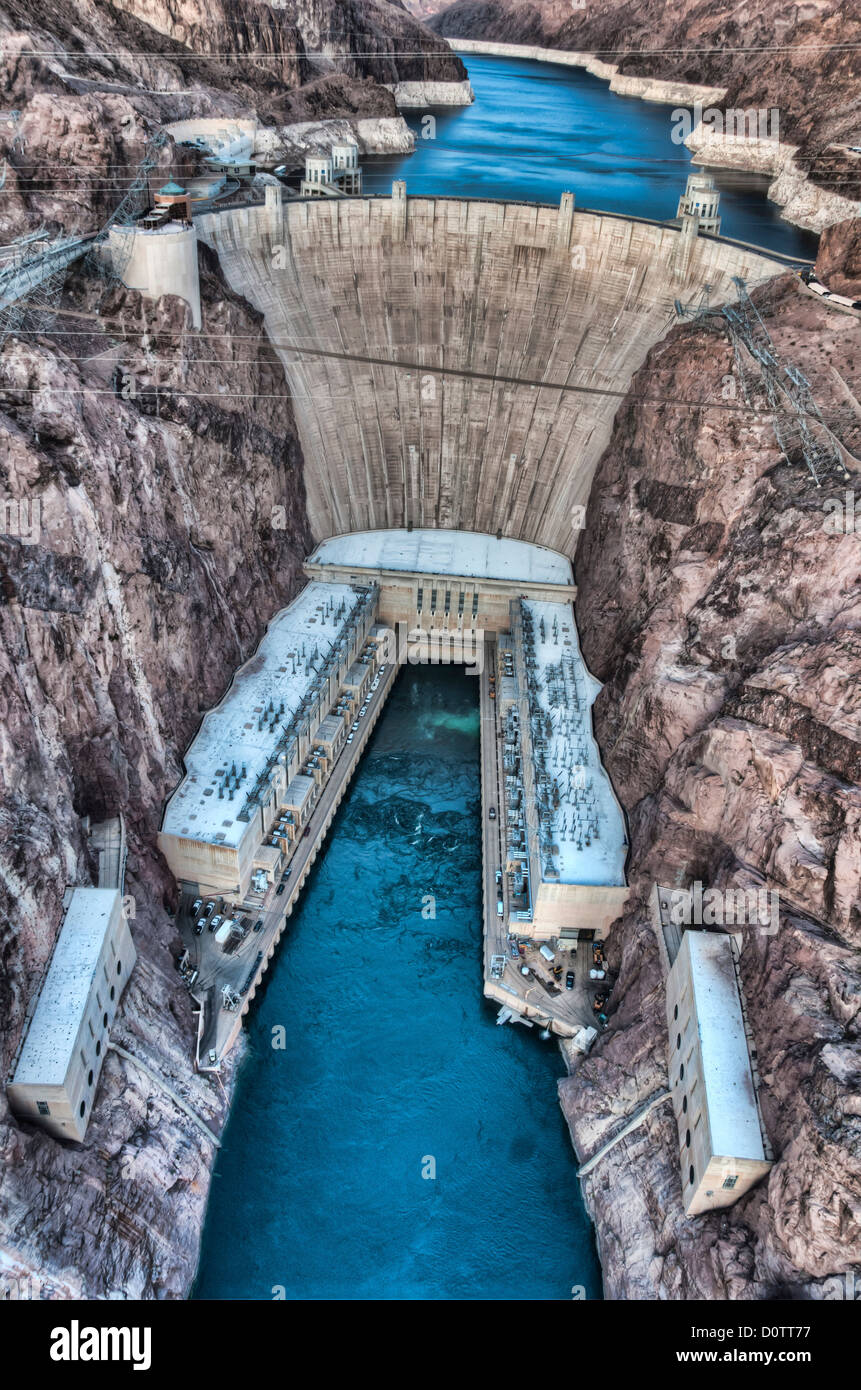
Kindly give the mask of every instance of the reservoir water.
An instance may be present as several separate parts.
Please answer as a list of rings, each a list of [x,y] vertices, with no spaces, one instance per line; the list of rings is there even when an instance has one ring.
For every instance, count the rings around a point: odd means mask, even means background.
[[[481,999],[481,880],[478,685],[459,667],[406,668],[400,676],[247,1021],[248,1045],[212,1186],[195,1297],[204,1299],[431,1300],[569,1299],[576,1284],[592,1299],[602,1296],[592,1230],[581,1204],[575,1160],[556,1097],[556,1079],[565,1071],[555,1044],[522,1027],[496,1027],[495,1010]]]
[[[673,141],[672,107],[615,95],[607,83],[580,69],[538,61],[463,55],[477,99],[471,107],[434,111],[435,138],[423,138],[430,128],[421,113],[405,113],[416,136],[415,154],[364,161],[366,192],[388,193],[393,178],[406,179],[408,194],[471,196],[557,204],[563,191],[572,190],[580,207],[663,220],[674,217],[689,172],[696,168],[686,147]],[[767,199],[768,177],[744,171],[709,169],[721,191],[722,234],[794,256],[815,258],[818,238],[780,219],[779,207]]]

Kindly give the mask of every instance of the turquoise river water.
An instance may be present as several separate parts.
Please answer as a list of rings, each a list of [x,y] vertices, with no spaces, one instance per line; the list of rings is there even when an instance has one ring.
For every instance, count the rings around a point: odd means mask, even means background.
[[[599,1299],[600,1283],[592,1230],[580,1200],[575,1161],[556,1096],[556,1080],[564,1071],[556,1046],[522,1027],[500,1026],[481,993],[481,885],[478,685],[462,668],[406,668],[400,676],[247,1021],[249,1047],[215,1169],[195,1297],[206,1299],[570,1300],[575,1284]]]

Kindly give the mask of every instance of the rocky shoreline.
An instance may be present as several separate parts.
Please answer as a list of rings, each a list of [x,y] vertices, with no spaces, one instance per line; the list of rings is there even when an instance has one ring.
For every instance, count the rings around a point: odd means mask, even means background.
[[[797,163],[798,147],[777,141],[755,139],[732,135],[716,135],[699,123],[685,141],[697,163],[707,167],[733,168],[767,174],[773,179],[766,195],[781,208],[784,219],[809,231],[820,233],[827,227],[857,215],[858,203],[811,182],[808,173]],[[593,54],[537,46],[447,37],[454,51],[468,56],[473,54],[526,59],[580,68],[608,83],[612,93],[675,107],[718,106],[725,100],[727,89],[622,73],[616,64],[604,62]]]

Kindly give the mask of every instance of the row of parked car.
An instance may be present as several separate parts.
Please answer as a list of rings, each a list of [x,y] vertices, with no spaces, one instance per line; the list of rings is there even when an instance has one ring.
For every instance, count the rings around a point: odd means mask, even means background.
[[[354,737],[359,728],[359,722],[361,718],[365,716],[373,694],[378,688],[382,675],[386,668],[384,663],[380,668],[371,685],[368,693],[359,711],[356,719],[352,725],[346,740],[347,744],[352,743]]]

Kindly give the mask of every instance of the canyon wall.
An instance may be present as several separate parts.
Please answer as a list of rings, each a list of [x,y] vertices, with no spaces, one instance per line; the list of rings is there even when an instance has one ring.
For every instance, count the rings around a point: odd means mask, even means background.
[[[661,1105],[584,1178],[584,1194],[593,1217],[608,1296],[626,1298],[846,1298],[844,1275],[861,1272],[861,1040],[861,539],[858,467],[861,460],[861,321],[823,305],[786,275],[756,296],[778,352],[808,375],[828,425],[843,443],[851,476],[816,487],[803,464],[781,456],[767,415],[719,414],[678,409],[672,399],[738,391],[732,349],[719,319],[675,328],[650,353],[633,391],[662,398],[663,404],[623,403],[595,477],[576,568],[578,621],[585,659],[605,685],[595,705],[595,727],[605,763],[630,818],[632,900],[611,938],[610,963],[620,973],[610,1000],[610,1031],[559,1089],[579,1157],[587,1159],[668,1082],[663,978],[647,905],[651,884],[729,886],[764,880],[781,898],[778,932],[743,931],[741,970],[762,1080],[761,1104],[777,1162],[767,1179],[728,1211],[686,1221],[681,1206],[678,1133],[671,1105]]]
[[[94,881],[81,818],[125,813],[130,850],[126,890],[136,900],[132,929],[138,957],[112,1037],[166,1080],[217,1130],[224,1116],[225,1092],[191,1071],[196,1022],[173,962],[179,940],[168,915],[176,889],[154,844],[163,799],[181,777],[181,756],[204,710],[218,701],[236,667],[253,652],[270,617],[304,584],[300,565],[311,544],[305,520],[302,466],[283,371],[261,334],[260,318],[226,287],[209,257],[202,276],[203,330],[188,335],[184,303],[171,297],[145,306],[134,292],[114,294],[94,321],[94,287],[81,280],[70,300],[79,316],[61,319],[49,337],[9,341],[0,356],[0,487],[35,511],[36,526],[0,537],[2,709],[0,716],[3,845],[0,854],[0,1058],[4,1078],[59,926],[64,884]],[[140,1069],[110,1053],[106,1061],[86,1143],[69,1147],[11,1118],[0,1089],[0,1272],[31,1272],[58,1296],[179,1297],[187,1292],[195,1267],[214,1146]]]
[[[782,268],[769,258],[709,238],[686,238],[676,229],[635,220],[576,213],[571,224],[560,209],[468,200],[414,198],[303,202],[275,211],[259,208],[206,215],[198,220],[199,234],[216,250],[229,283],[260,310],[291,385],[302,446],[314,465],[306,477],[309,521],[316,540],[341,532],[411,524],[504,533],[572,554],[596,462],[609,439],[613,416],[634,372],[674,318],[673,299],[690,300],[708,280],[716,300],[733,294],[733,274],[757,283]]]

